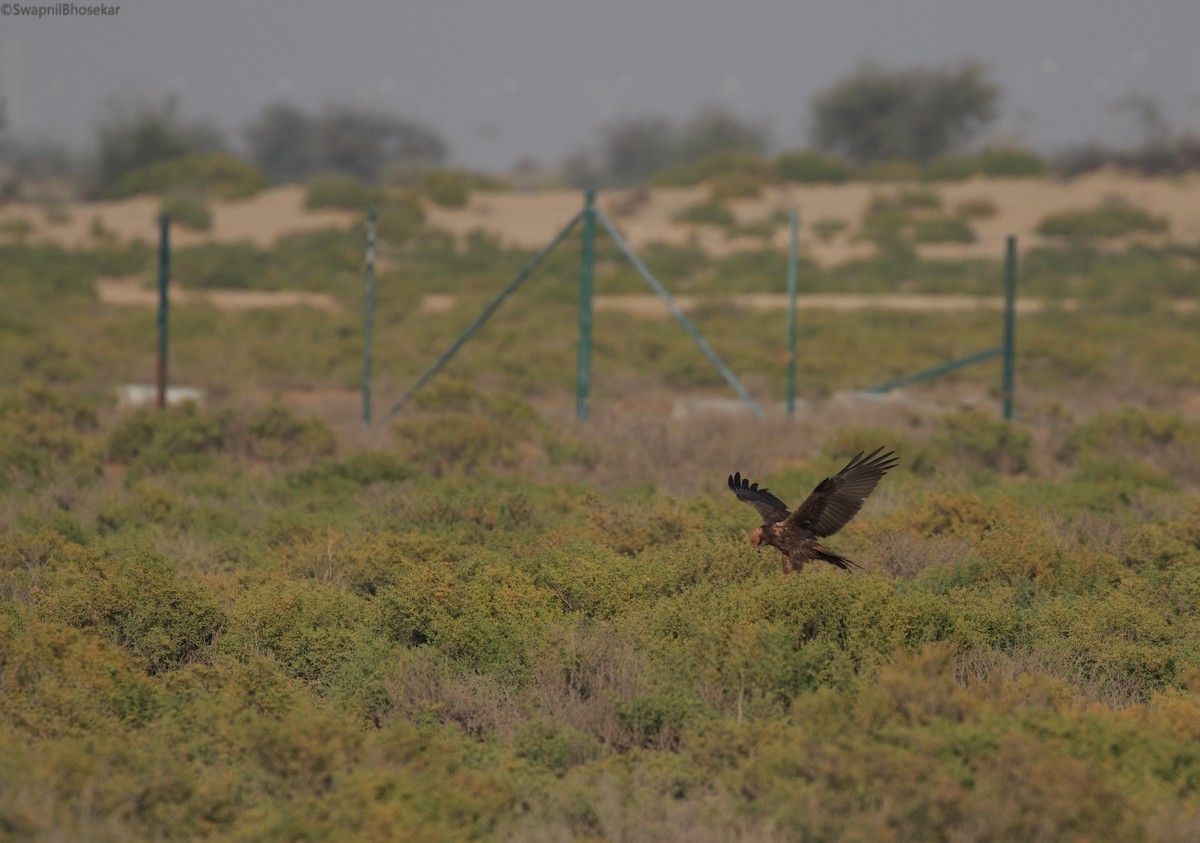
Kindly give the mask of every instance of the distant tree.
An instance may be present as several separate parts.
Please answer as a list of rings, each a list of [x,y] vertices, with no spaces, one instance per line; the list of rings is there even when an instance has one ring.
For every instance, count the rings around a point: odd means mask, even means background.
[[[226,146],[219,131],[207,123],[185,122],[179,115],[178,98],[171,96],[160,102],[141,99],[116,99],[108,101],[106,117],[96,126],[96,190],[102,196],[128,173],[145,166],[196,153],[222,150]]]
[[[443,163],[447,156],[447,144],[436,131],[418,122],[381,112],[336,104],[327,105],[317,117],[286,103],[272,103],[263,108],[258,117],[244,128],[244,132],[255,160],[273,182],[302,179],[316,172],[338,171],[367,182],[377,181],[386,176],[414,182],[422,173]]]
[[[678,156],[682,165],[689,165],[714,153],[732,150],[753,153],[760,156],[766,153],[769,139],[769,131],[765,126],[739,118],[720,108],[710,107],[704,109],[685,124],[680,133],[678,144]]]
[[[1128,114],[1137,122],[1142,138],[1142,145],[1146,149],[1165,146],[1170,140],[1172,133],[1170,124],[1166,117],[1161,101],[1152,95],[1140,93],[1132,93],[1119,98],[1110,104],[1109,108],[1113,113]]]
[[[34,142],[18,142],[0,143],[0,162],[10,163],[20,175],[22,179],[36,181],[56,178],[70,180],[76,179],[79,175],[79,163],[69,148],[51,141],[42,140]]]
[[[576,186],[625,186],[642,182],[665,170],[687,167],[718,152],[729,150],[761,153],[767,145],[767,130],[763,127],[740,119],[720,109],[710,108],[702,111],[680,128],[662,116],[646,115],[619,120],[602,128],[598,145],[573,152],[563,163],[564,174],[568,182]]]
[[[902,159],[924,164],[934,157],[951,152],[970,139],[995,116],[1000,90],[986,78],[985,68],[973,61],[955,66],[888,71],[872,64],[863,64],[853,73],[816,98],[812,104],[813,140],[820,148],[842,155],[857,165],[889,159]]]
[[[644,180],[658,170],[675,163],[677,151],[674,128],[665,118],[654,116],[642,116],[621,121],[606,127],[602,133],[603,159],[603,174],[606,180],[612,183],[624,185]]]
[[[314,126],[316,157],[321,168],[343,171],[366,181],[378,180],[387,166],[398,177],[412,179],[425,170],[442,164],[448,155],[445,141],[434,130],[417,122],[383,113],[344,106],[327,106]]]
[[[319,168],[316,143],[315,120],[309,115],[288,103],[272,103],[264,107],[256,119],[243,129],[254,160],[272,182],[277,183],[299,179]]]

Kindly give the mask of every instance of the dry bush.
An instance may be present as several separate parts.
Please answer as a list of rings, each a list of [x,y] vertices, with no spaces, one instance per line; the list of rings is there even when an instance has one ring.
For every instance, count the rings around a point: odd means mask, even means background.
[[[962,536],[940,535],[926,538],[909,533],[888,531],[874,531],[872,570],[883,570],[895,576],[910,578],[931,567],[944,567],[964,557],[970,550],[971,544]]]
[[[555,725],[564,726],[595,737],[601,745],[612,751],[632,746],[633,736],[627,722],[619,716],[618,705],[632,701],[642,688],[644,667],[631,639],[609,624],[566,630],[557,646],[548,649],[538,665],[530,684],[530,691],[541,715]]]
[[[1070,705],[1081,707],[1084,702],[1098,704],[1117,710],[1145,702],[1149,685],[1142,679],[1129,675],[1111,675],[1097,677],[1082,658],[1064,653],[1050,646],[1011,652],[987,649],[969,650],[958,655],[953,666],[956,680],[968,688],[979,688],[990,694],[1003,687],[1015,706],[1060,707]]]
[[[798,458],[809,451],[804,442],[805,438],[789,420],[775,420],[762,424],[749,415],[719,416],[696,416],[674,421],[645,416],[632,416],[613,413],[597,417],[581,435],[601,456],[585,475],[588,482],[607,489],[629,486],[632,477],[641,482],[649,482],[664,493],[680,497],[724,483],[726,474],[763,472],[773,463]],[[764,441],[773,443],[771,450],[763,448]]]
[[[528,715],[522,702],[510,688],[488,675],[455,668],[432,647],[398,651],[396,661],[383,678],[384,708],[380,721],[386,723],[393,719],[421,722],[432,718],[438,722],[454,724],[473,737],[480,738],[494,734],[511,739],[526,722]]]
[[[477,739],[492,734],[508,740],[535,730],[582,735],[607,752],[624,751],[634,744],[635,733],[620,712],[622,705],[633,701],[642,688],[643,665],[630,640],[605,623],[596,626],[564,629],[558,643],[545,645],[534,655],[535,667],[527,684],[520,686],[499,682],[494,676],[457,666],[434,649],[423,647],[399,651],[383,680],[384,696],[381,723],[397,718],[419,722],[431,719],[454,724]],[[573,758],[575,764],[587,759]]]

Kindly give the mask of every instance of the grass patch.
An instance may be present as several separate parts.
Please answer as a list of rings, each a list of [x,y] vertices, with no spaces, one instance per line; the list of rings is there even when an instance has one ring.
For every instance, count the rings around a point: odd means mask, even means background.
[[[1110,200],[1095,208],[1087,210],[1066,211],[1049,214],[1040,221],[1036,229],[1037,233],[1045,236],[1071,238],[1112,238],[1141,233],[1159,234],[1168,232],[1169,222],[1165,217],[1157,216],[1118,200]]]

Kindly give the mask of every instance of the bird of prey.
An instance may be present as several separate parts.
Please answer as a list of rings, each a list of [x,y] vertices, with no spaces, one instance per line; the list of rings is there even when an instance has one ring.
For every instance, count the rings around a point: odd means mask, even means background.
[[[775,495],[741,477],[740,472],[729,477],[728,486],[738,499],[753,506],[763,518],[763,524],[752,532],[750,539],[755,548],[765,544],[778,548],[782,554],[783,573],[800,572],[807,560],[820,559],[845,570],[861,565],[821,545],[818,541],[839,531],[855,516],[885,473],[899,463],[893,452],[882,453],[882,446],[869,454],[859,453],[837,474],[820,482],[805,501],[793,512]]]

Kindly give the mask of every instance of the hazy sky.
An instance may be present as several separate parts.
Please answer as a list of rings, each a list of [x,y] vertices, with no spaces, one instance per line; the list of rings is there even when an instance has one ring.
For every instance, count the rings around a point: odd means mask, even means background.
[[[0,16],[0,89],[7,99],[10,129],[24,138],[49,137],[82,147],[111,95],[180,95],[185,116],[212,119],[238,141],[241,127],[269,101],[285,100],[313,111],[328,101],[360,103],[424,121],[448,139],[456,164],[505,168],[523,156],[552,164],[589,139],[597,127],[612,119],[656,112],[682,121],[708,103],[769,125],[776,149],[804,144],[809,100],[866,59],[897,67],[979,58],[1005,92],[994,132],[1019,135],[1043,151],[1091,138],[1130,144],[1139,138],[1136,121],[1108,108],[1115,99],[1134,92],[1159,97],[1174,128],[1200,130],[1200,0],[990,0],[849,0],[805,3],[798,0],[749,0],[726,4],[668,0],[551,0],[376,2],[205,0],[116,0],[120,13],[105,18]]]

